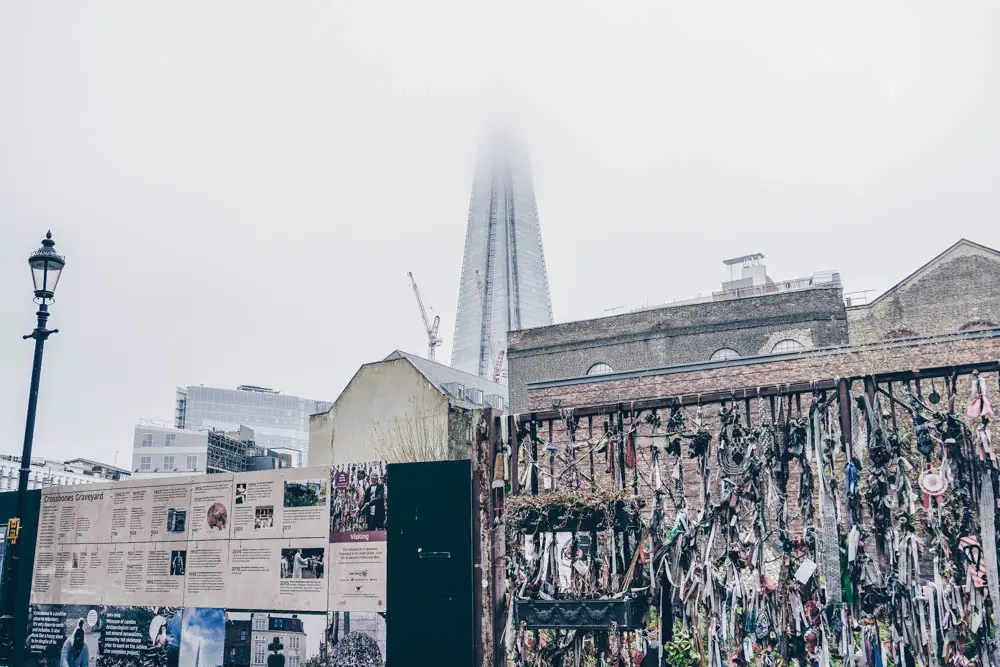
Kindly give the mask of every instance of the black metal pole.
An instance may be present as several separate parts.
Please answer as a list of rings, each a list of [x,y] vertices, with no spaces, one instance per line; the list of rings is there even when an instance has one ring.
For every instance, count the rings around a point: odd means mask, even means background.
[[[31,334],[25,335],[24,339],[33,338],[35,342],[33,363],[23,445],[19,473],[15,517],[21,519],[24,513],[28,486],[36,411],[45,339],[59,330],[47,330],[46,325],[49,315],[47,303],[42,302],[37,313],[37,326]],[[19,564],[19,553],[22,540],[18,539],[11,542],[5,550],[6,562],[3,571],[3,591],[2,596],[3,614],[0,618],[0,659],[8,664],[13,657],[14,641],[13,627]]]

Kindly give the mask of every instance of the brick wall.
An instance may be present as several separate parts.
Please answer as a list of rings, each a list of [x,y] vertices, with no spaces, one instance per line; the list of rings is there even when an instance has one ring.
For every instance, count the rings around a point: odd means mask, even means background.
[[[578,489],[585,492],[591,489],[589,451],[594,448],[592,443],[600,443],[606,419],[613,425],[616,415],[609,414],[582,418],[577,428],[576,440],[578,444],[576,468],[582,474],[576,477],[566,460],[569,437],[564,421],[541,422],[538,427],[538,437],[544,442],[557,444],[558,453],[550,455],[539,445],[539,492],[544,493],[550,490],[574,488],[573,481],[578,481]],[[688,444],[684,442],[680,459],[663,452],[658,460],[662,484],[671,491],[665,499],[666,510],[674,512],[679,509],[682,496],[694,517],[702,506],[703,480],[700,474],[699,461],[689,456]],[[626,469],[626,486],[629,490],[636,489],[651,508],[653,499],[652,427],[640,416],[637,421],[636,450],[636,467]],[[713,435],[708,455],[708,466],[711,471],[706,489],[717,501],[722,491],[717,467],[718,431],[718,404],[703,408],[702,424]],[[798,460],[789,463],[789,478],[787,489],[789,526],[794,532],[802,528],[801,513],[798,509],[801,468]],[[617,489],[619,476],[618,459],[609,465],[606,451],[594,451],[594,479],[597,486],[606,489]],[[751,422],[759,425],[759,403],[751,401]],[[796,403],[785,405],[785,414],[788,418],[799,415]],[[672,474],[681,474],[683,493],[677,493]],[[687,408],[688,429],[693,431],[694,408]],[[814,485],[813,506],[818,514],[818,490]],[[776,526],[777,518],[773,511],[769,511],[768,522]],[[809,404],[803,401],[801,408],[802,414],[808,414]],[[659,410],[664,424],[670,411]],[[741,401],[741,423],[747,423]],[[630,429],[629,418],[627,414],[624,419],[625,428]],[[529,447],[526,438],[521,446]],[[681,465],[675,469],[678,459]]]
[[[1000,327],[1000,258],[995,251],[963,240],[869,305],[847,308],[851,343],[865,343],[911,333],[921,336],[951,333],[968,328],[987,326]]]
[[[683,366],[627,378],[612,376],[584,378],[571,384],[559,386],[544,382],[527,386],[527,410],[551,410],[553,400],[561,400],[564,407],[596,405],[641,399],[712,392],[734,388],[765,386],[843,377],[858,377],[871,374],[973,363],[1000,359],[1000,330],[979,333],[973,338],[951,337],[904,340],[799,353],[795,355],[782,355],[781,359],[772,361],[765,358],[740,360],[735,363],[706,364],[688,371]]]
[[[534,410],[550,412],[553,400],[561,400],[563,409],[610,405],[624,401],[624,427],[630,428],[629,401],[775,385],[987,362],[1000,359],[1000,329],[968,335],[905,341],[802,353],[799,357],[773,361],[761,360],[736,366],[672,372],[635,379],[591,378],[563,387],[529,386],[529,402]],[[614,426],[618,411],[612,407],[607,413],[581,416],[576,434],[578,446],[575,457],[568,457],[567,445],[570,439],[564,421],[538,422],[537,433],[540,440],[556,444],[556,454],[549,455],[543,446],[539,446],[539,489],[543,493],[550,488],[567,489],[575,478],[566,461],[575,458],[581,490],[590,489],[590,449],[601,440],[606,422]],[[698,461],[689,457],[689,445],[685,442],[681,459],[663,453],[659,465],[662,482],[673,490],[675,467],[679,460],[684,500],[694,513],[701,507],[702,484]],[[637,468],[626,470],[626,485],[630,490],[635,484],[640,494],[652,501],[653,490],[651,426],[638,414],[636,446]],[[712,471],[707,487],[716,501],[722,492],[717,467],[719,404],[704,405],[700,414],[704,428],[713,435],[708,463]],[[801,468],[798,460],[789,463],[787,500],[789,527],[796,535],[801,529],[803,516],[798,504]],[[613,488],[618,484],[610,473],[605,452],[594,451],[594,478],[598,487]],[[810,396],[802,395],[799,401],[778,398],[777,403],[787,418],[808,415]],[[760,424],[762,404],[765,418],[770,420],[770,401],[750,399],[750,425]],[[893,419],[897,419],[902,433],[911,433],[912,423],[905,410],[892,409]],[[861,414],[854,412],[855,443],[863,448],[865,430]],[[959,411],[964,410],[969,393],[969,380],[965,376],[958,385]],[[674,492],[665,499],[667,511],[676,511],[682,495]],[[694,431],[693,424],[698,408],[686,407],[687,431]],[[741,424],[748,423],[745,401],[737,401]],[[819,514],[818,488],[814,479],[812,500],[815,516]],[[995,372],[986,377],[992,395],[998,386]],[[768,515],[769,526],[777,527],[773,506]],[[904,400],[899,383],[892,389],[898,401]],[[837,471],[841,471],[847,457],[840,453]],[[670,410],[657,411],[664,425]],[[946,392],[944,381],[934,385],[942,395]],[[911,482],[916,485],[920,469],[914,468]],[[888,411],[892,404],[885,402],[882,407]],[[775,534],[767,541],[774,547]],[[926,396],[930,389],[925,383],[923,391]],[[994,424],[994,438],[1000,437]],[[852,391],[861,391],[857,383]]]
[[[616,371],[658,368],[708,360],[719,348],[733,348],[744,357],[769,353],[774,344],[783,339],[794,339],[809,348],[843,344],[848,341],[846,313],[840,288],[820,288],[741,299],[664,308],[513,332],[508,335],[508,355],[510,400],[513,411],[523,411],[528,405],[527,385],[534,381],[584,376],[594,363],[607,363]]]

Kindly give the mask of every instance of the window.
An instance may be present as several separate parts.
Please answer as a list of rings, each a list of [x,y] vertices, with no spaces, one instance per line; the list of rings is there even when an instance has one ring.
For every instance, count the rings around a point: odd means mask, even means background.
[[[262,665],[266,664],[266,655],[265,646],[263,638],[256,638],[254,645],[254,665]]]
[[[261,631],[266,630],[266,619],[262,616],[255,616],[254,621],[254,629]],[[262,637],[257,639],[260,641],[263,641]]]
[[[587,374],[589,376],[603,375],[613,373],[614,369],[608,364],[603,362],[599,362],[594,364],[588,369]]]
[[[186,463],[187,469],[196,471],[198,468],[198,455],[188,455],[186,458]]]
[[[140,462],[139,467],[140,471],[149,471],[151,468],[151,456],[140,456]]]
[[[241,630],[240,633],[240,640],[245,642],[247,638],[247,634],[245,630]]]
[[[142,433],[141,447],[153,447],[153,433]]]
[[[740,358],[741,356],[739,352],[731,348],[721,348],[713,353],[710,358],[710,361],[724,361],[726,360]]]
[[[897,329],[886,333],[883,337],[884,339],[889,340],[911,338],[917,337],[916,333],[907,329]]]
[[[173,470],[175,467],[175,457],[172,455],[165,455],[163,458],[163,468],[166,470]]]
[[[165,446],[170,447],[176,446],[177,433],[169,433],[165,435]]]
[[[772,354],[796,352],[804,349],[804,346],[798,341],[791,339],[785,339],[776,343],[772,348],[771,352]]]
[[[990,321],[984,320],[975,320],[964,325],[958,330],[961,332],[970,331],[974,330],[996,328],[996,324]]]

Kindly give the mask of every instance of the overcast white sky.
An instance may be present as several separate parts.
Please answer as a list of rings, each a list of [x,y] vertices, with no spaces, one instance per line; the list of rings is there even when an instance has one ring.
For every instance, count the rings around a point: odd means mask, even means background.
[[[332,401],[360,364],[398,348],[423,353],[426,341],[405,273],[412,270],[451,338],[475,148],[490,109],[500,103],[520,116],[530,148],[556,320],[602,316],[606,309],[689,297],[718,287],[725,257],[763,251],[773,277],[788,278],[838,268],[849,290],[885,289],[962,236],[998,248],[1000,145],[1000,11],[991,0],[805,3],[797,0],[711,2],[383,1],[50,1],[0,2],[0,453],[20,453],[31,361],[31,342],[19,339],[34,323],[27,257],[50,226],[67,265],[50,324],[61,329],[46,349],[35,443],[36,455],[127,461],[136,417],[171,419],[175,386],[256,384]]]

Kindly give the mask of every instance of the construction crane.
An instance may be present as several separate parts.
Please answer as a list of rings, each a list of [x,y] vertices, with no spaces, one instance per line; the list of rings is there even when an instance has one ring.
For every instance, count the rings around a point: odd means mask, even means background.
[[[495,362],[493,370],[493,383],[499,383],[501,379],[502,373],[502,367],[505,354],[505,350],[501,348],[498,353]]]
[[[408,272],[408,276],[417,302],[428,339],[428,352],[427,356],[429,360],[435,361],[435,348],[441,345],[443,341],[438,335],[440,320],[440,316],[435,315],[432,323],[429,319],[420,293],[412,272]]]

